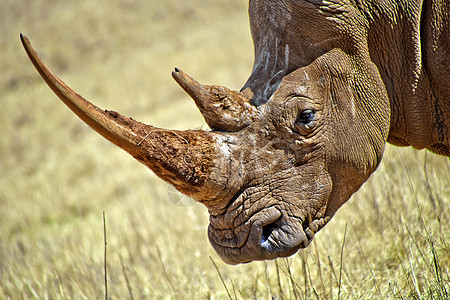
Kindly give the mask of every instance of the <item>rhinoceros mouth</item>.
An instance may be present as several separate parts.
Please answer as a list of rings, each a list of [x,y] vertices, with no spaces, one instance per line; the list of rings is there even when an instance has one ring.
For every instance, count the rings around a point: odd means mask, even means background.
[[[314,236],[314,232],[309,229],[308,225],[303,225],[302,218],[287,215],[284,211],[277,206],[271,206],[260,211],[254,214],[245,222],[236,227],[226,229],[214,227],[214,223],[210,224],[208,236],[213,247],[225,262],[232,264],[244,263],[256,260],[274,259],[280,257],[286,257],[292,255],[299,249],[308,246]]]

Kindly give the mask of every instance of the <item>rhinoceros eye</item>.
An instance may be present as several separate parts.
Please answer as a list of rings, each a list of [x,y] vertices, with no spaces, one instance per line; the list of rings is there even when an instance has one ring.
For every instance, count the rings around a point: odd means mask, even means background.
[[[310,123],[314,119],[315,115],[315,111],[312,109],[305,109],[307,110],[303,110],[299,115],[296,121],[297,124],[302,124],[306,125]]]

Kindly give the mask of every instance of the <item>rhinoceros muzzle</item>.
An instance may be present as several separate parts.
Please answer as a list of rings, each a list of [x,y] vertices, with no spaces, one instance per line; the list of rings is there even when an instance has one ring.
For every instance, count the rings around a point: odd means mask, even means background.
[[[268,207],[253,215],[245,222],[241,224],[233,224],[234,227],[229,229],[218,227],[214,227],[216,223],[223,225],[223,220],[216,221],[212,215],[208,232],[208,236],[211,244],[224,261],[229,264],[233,264],[244,263],[256,260],[274,259],[280,257],[287,257],[293,254],[300,248],[306,247],[310,242],[314,235],[310,230],[304,231],[301,220],[297,218],[285,217],[284,213],[278,207]]]

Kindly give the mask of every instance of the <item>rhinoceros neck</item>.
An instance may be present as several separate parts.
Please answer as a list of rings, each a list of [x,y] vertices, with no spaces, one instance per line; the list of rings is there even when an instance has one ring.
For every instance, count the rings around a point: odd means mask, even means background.
[[[371,7],[367,9],[370,26],[368,40],[370,56],[378,68],[387,90],[391,104],[391,122],[388,142],[402,146],[412,146],[419,149],[427,148],[439,154],[450,156],[450,143],[449,139],[450,121],[450,59],[448,53],[450,49],[449,6],[446,1],[417,1],[391,1],[389,6],[372,3]]]

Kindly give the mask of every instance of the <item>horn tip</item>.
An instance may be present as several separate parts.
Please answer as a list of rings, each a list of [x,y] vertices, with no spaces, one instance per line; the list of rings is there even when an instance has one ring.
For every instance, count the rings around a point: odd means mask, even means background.
[[[28,39],[23,33],[20,33],[20,38],[22,43],[26,43],[24,42],[29,40]]]
[[[172,76],[175,81],[181,86],[184,88],[182,89],[186,89],[189,84],[193,83],[197,83],[193,78],[188,75],[179,68],[174,68],[176,69],[172,72]]]
[[[176,79],[180,74],[179,70],[178,68],[174,68],[176,69],[171,73],[173,78],[176,80]]]
[[[22,33],[20,33],[20,38],[21,42],[27,53],[31,52],[30,47],[32,50],[31,43],[28,38],[27,36]]]

